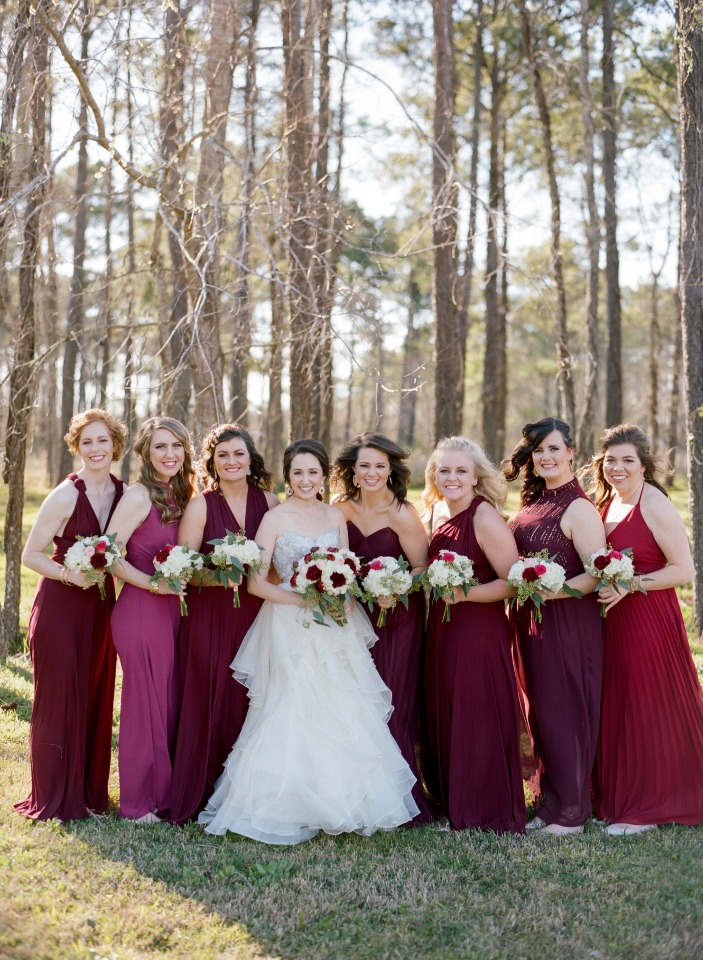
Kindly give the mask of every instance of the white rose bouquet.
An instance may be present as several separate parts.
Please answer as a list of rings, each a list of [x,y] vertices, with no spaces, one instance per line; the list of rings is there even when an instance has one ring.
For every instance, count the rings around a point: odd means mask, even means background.
[[[438,555],[429,565],[422,577],[421,582],[430,587],[435,600],[448,600],[452,598],[455,586],[461,588],[467,597],[469,593],[470,587],[478,583],[473,574],[473,564],[469,558],[449,550],[441,550]],[[449,622],[451,614],[450,606],[446,603],[441,622]]]
[[[172,592],[180,594],[181,587],[180,583],[181,579],[189,580],[195,571],[204,568],[204,558],[199,552],[191,550],[185,546],[166,544],[156,555],[153,562],[156,571],[150,578],[150,584],[157,584],[166,579],[169,588]],[[187,606],[184,599],[180,596],[180,611],[182,616],[188,616]]]
[[[259,571],[262,567],[260,556],[262,548],[252,540],[247,539],[244,532],[234,533],[226,529],[226,534],[224,538],[207,541],[214,546],[213,551],[206,556],[206,561],[213,569],[213,574],[218,583],[225,587],[231,587],[233,583],[237,585],[241,584],[243,577]],[[233,607],[240,607],[240,602],[238,591],[235,587],[233,594]]]
[[[513,564],[508,574],[507,583],[518,590],[518,596],[510,600],[511,607],[516,603],[523,605],[531,601],[534,607],[535,622],[542,623],[541,605],[545,602],[539,591],[557,594],[562,591],[573,597],[582,597],[581,592],[568,587],[565,583],[566,575],[565,568],[551,558],[545,549],[538,553],[529,555]]]
[[[362,592],[361,599],[368,604],[370,611],[380,597],[392,597],[391,611],[395,609],[398,599],[408,610],[408,596],[412,592],[415,582],[409,571],[409,565],[403,557],[395,558],[388,556],[381,556],[362,566],[360,574]],[[385,625],[387,608],[381,607],[376,624],[379,628]]]
[[[101,599],[105,600],[105,578],[107,573],[113,574],[114,565],[122,555],[114,534],[104,534],[99,536],[77,537],[75,544],[68,548],[65,555],[63,565],[69,570],[83,573],[85,589],[97,584],[99,589]]]
[[[589,557],[582,558],[586,572],[600,581],[599,590],[607,586],[612,586],[616,593],[636,591],[646,593],[640,582],[636,577],[631,547],[619,551],[608,545],[595,552]],[[608,615],[605,608],[601,603],[601,615],[604,619]]]
[[[322,548],[315,546],[300,560],[293,563],[293,573],[290,583],[293,590],[303,596],[305,609],[311,609],[313,620],[320,625],[325,625],[325,614],[329,613],[330,617],[339,625],[347,624],[345,605],[353,596],[360,596],[361,592],[357,580],[361,565],[358,557],[352,552],[343,548]],[[311,621],[307,620],[303,624],[308,627]]]

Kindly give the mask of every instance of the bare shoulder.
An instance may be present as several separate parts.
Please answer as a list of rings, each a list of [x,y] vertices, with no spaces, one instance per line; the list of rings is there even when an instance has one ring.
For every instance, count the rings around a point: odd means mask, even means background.
[[[640,508],[646,523],[654,523],[658,525],[673,524],[683,527],[683,520],[670,499],[663,493],[649,483],[645,483],[640,503]]]
[[[592,502],[586,498],[579,497],[571,502],[565,511],[564,516],[570,522],[592,522],[596,521],[600,522],[600,514]]]
[[[268,491],[264,491],[266,500],[269,510],[273,509],[281,505],[281,501],[276,494]]]
[[[327,515],[330,523],[341,527],[346,524],[346,518],[342,510],[337,505],[326,505]]]
[[[46,506],[53,511],[57,510],[68,509],[69,514],[72,511],[78,497],[78,492],[73,482],[66,478],[51,491],[47,496],[42,506]]]
[[[207,502],[203,492],[195,494],[188,503],[185,508],[183,516],[194,517],[205,517],[207,514]]]

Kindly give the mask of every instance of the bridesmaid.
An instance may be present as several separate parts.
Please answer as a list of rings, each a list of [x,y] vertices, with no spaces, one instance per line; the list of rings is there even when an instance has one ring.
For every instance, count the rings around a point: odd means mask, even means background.
[[[475,828],[502,832],[523,833],[525,828],[525,805],[521,770],[519,705],[510,651],[510,630],[503,600],[514,592],[505,583],[509,568],[519,558],[514,539],[500,512],[508,495],[505,480],[477,444],[460,436],[441,440],[427,461],[423,501],[434,522],[429,552],[430,561],[445,549],[471,558],[479,584],[471,587],[467,597],[461,589],[455,589],[450,622],[441,622],[446,603],[430,601],[425,681],[428,721],[441,803],[452,829]],[[443,501],[450,516],[435,510],[438,501]]]
[[[586,574],[580,557],[589,555],[606,544],[601,520],[573,475],[574,446],[569,426],[559,419],[547,418],[524,426],[521,439],[503,470],[509,481],[521,475],[520,510],[510,524],[521,556],[545,549],[566,569],[568,586],[590,595],[577,599],[564,594],[545,594],[541,623],[536,623],[530,603],[519,609],[512,619],[517,633],[514,655],[523,708],[537,766],[539,796],[535,805],[536,815],[527,829],[544,828],[546,833],[564,835],[580,833],[591,812],[590,783],[598,732],[602,671],[602,628],[597,601],[593,593],[598,581]]]
[[[263,601],[248,592],[246,578],[238,588],[240,607],[233,607],[233,588],[223,588],[206,571],[188,592],[189,616],[181,621],[178,639],[178,658],[180,678],[179,714],[174,761],[171,819],[180,825],[198,815],[213,792],[215,783],[244,722],[248,705],[246,687],[233,682],[230,666]],[[201,447],[200,469],[205,491],[192,499],[186,508],[179,527],[179,542],[204,554],[212,551],[211,540],[242,531],[254,540],[263,515],[280,502],[270,490],[273,479],[248,432],[238,424],[222,424],[211,429]]]
[[[600,440],[600,450],[591,463],[595,504],[601,510],[609,543],[617,549],[632,548],[637,573],[646,592],[620,593],[609,587],[599,592],[608,614],[604,625],[604,675],[601,726],[597,756],[597,809],[599,817],[609,822],[606,832],[615,836],[645,832],[662,823],[703,824],[703,695],[691,655],[675,588],[692,580],[693,564],[684,524],[656,477],[661,462],[651,453],[648,438],[638,427],[626,424],[610,428]]]
[[[347,521],[350,549],[367,562],[378,556],[402,556],[408,561],[413,575],[424,571],[427,561],[427,535],[417,512],[407,499],[407,488],[411,473],[405,462],[409,453],[383,434],[367,432],[356,437],[341,451],[334,464],[333,481],[340,492],[335,501]],[[393,711],[388,726],[417,780],[412,793],[420,812],[412,823],[416,825],[436,819],[436,810],[423,792],[421,761],[426,751],[426,738],[423,732],[422,687],[424,648],[425,599],[422,590],[410,595],[408,611],[400,602],[387,616],[385,626],[374,628],[379,640],[371,649],[371,656],[384,682],[392,692]],[[388,597],[382,605],[390,607],[394,598]]]
[[[34,672],[34,697],[30,728],[31,790],[28,798],[14,806],[19,813],[37,820],[56,818],[62,821],[87,817],[90,811],[103,812],[107,809],[116,658],[110,635],[110,614],[115,598],[113,578],[105,577],[106,600],[102,601],[97,584],[84,590],[83,573],[70,571],[61,564],[75,537],[101,535],[123,493],[123,484],[110,473],[111,465],[122,457],[126,433],[124,425],[105,410],[95,408],[73,417],[65,438],[71,453],[80,457],[83,465],[77,473],[72,473],[50,493],[42,505],[23,552],[23,564],[41,575],[29,620],[29,646]],[[50,559],[43,551],[53,539],[55,549]]]
[[[175,667],[176,637],[180,620],[180,601],[164,580],[153,587],[148,580],[154,571],[153,558],[163,546],[177,542],[179,520],[194,491],[191,438],[182,423],[169,417],[152,417],[143,423],[134,441],[134,451],[141,462],[139,480],[128,489],[108,527],[126,547],[126,558],[118,564],[117,574],[125,582],[112,615],[113,638],[121,663],[123,675],[118,761],[120,777],[120,816],[144,823],[158,822],[157,811],[167,811],[171,806],[172,754],[176,718],[177,680]]]

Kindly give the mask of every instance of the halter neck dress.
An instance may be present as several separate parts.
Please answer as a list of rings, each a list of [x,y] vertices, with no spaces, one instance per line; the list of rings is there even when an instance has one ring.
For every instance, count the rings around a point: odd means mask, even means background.
[[[62,820],[86,818],[91,810],[102,812],[107,809],[116,659],[110,633],[110,614],[115,600],[114,579],[108,575],[105,579],[106,600],[102,601],[97,584],[85,590],[48,578],[40,577],[29,621],[29,647],[34,673],[34,695],[30,730],[31,792],[25,800],[14,806],[18,812],[32,819],[44,820],[56,817]],[[84,481],[74,473],[68,477],[78,492],[75,507],[61,535],[54,538],[53,560],[61,564],[67,550],[78,537],[100,535],[102,529],[88,497]],[[108,521],[123,493],[123,482],[110,475],[114,488],[114,498]]]

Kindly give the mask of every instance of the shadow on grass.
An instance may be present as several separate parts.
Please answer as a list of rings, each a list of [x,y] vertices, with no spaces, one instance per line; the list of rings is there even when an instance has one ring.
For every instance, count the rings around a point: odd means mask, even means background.
[[[3,665],[8,672],[26,681],[33,686],[33,675],[29,658],[25,667],[17,656],[8,657]]]

